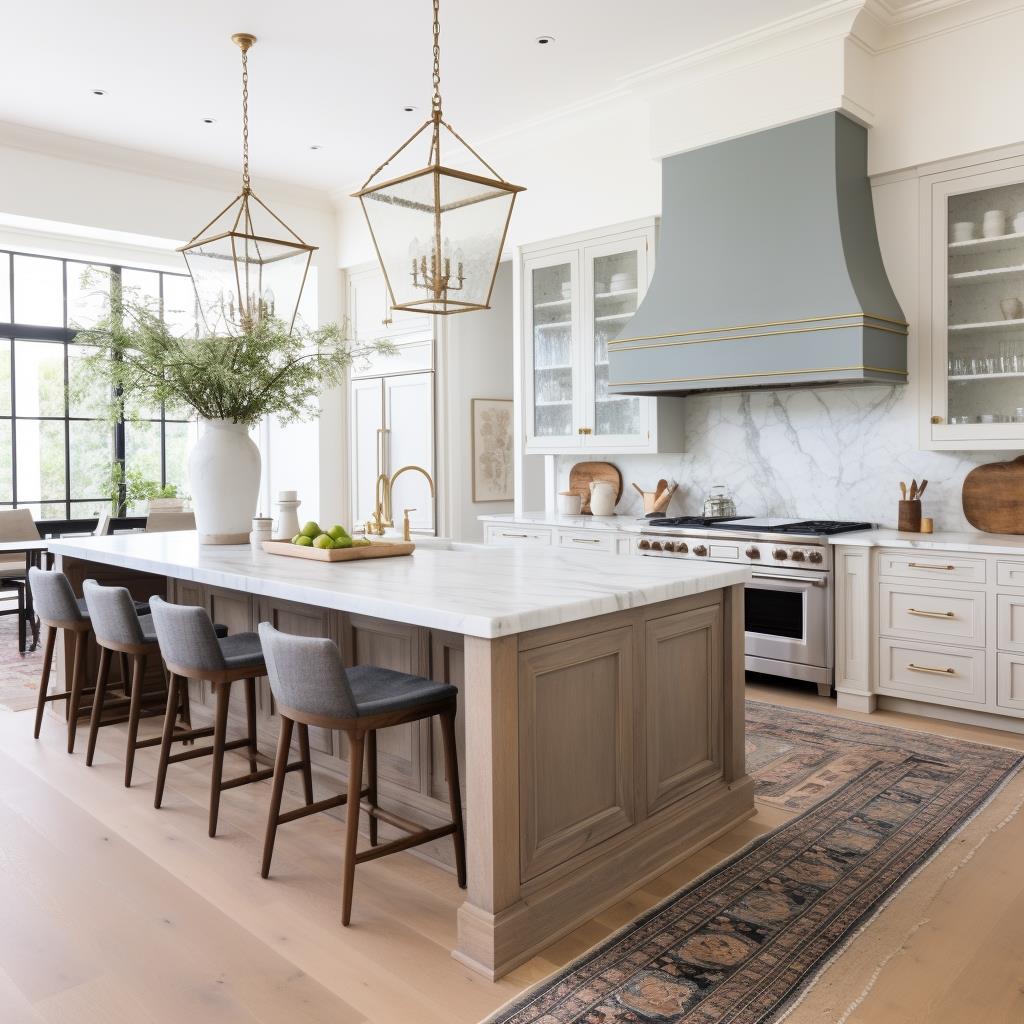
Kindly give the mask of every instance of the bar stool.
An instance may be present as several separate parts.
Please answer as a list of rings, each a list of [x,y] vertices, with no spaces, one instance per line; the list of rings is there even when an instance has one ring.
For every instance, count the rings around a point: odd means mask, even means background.
[[[68,752],[73,754],[82,697],[92,695],[95,702],[95,688],[84,686],[87,645],[91,624],[85,600],[76,598],[67,577],[59,571],[42,569],[32,566],[28,572],[29,585],[32,589],[36,611],[42,624],[47,629],[33,736],[39,738],[45,705],[50,702],[61,700],[68,701]],[[47,694],[55,644],[58,629],[73,633],[75,638],[70,686],[63,692]],[[137,610],[148,611],[146,602],[134,602]],[[127,680],[127,673],[122,662],[122,680]]]
[[[135,752],[139,749],[160,744],[160,737],[138,740],[138,728],[141,717],[154,717],[164,713],[165,688],[144,694],[145,672],[149,656],[159,657],[159,649],[151,615],[139,616],[137,604],[125,587],[103,587],[93,580],[86,580],[82,586],[96,641],[100,648],[100,660],[88,742],[86,766],[92,765],[100,725],[118,724],[127,721],[128,729],[125,768],[125,787],[131,787]],[[119,704],[129,703],[128,718],[122,717],[101,721],[102,712],[106,709],[105,695],[111,658],[115,652],[131,661],[130,699]],[[177,712],[186,726],[190,725],[187,687],[183,687]],[[143,700],[159,699],[159,707],[143,709]],[[214,626],[219,638],[227,635],[226,626]]]
[[[301,637],[283,633],[262,622],[258,629],[281,724],[261,873],[268,878],[278,824],[347,804],[342,910],[342,925],[350,924],[355,865],[452,834],[459,887],[466,888],[465,844],[454,725],[458,691],[454,686],[371,665],[345,669],[338,647],[329,639]],[[452,823],[434,828],[424,828],[377,806],[376,730],[417,721],[436,715],[441,720]],[[280,810],[293,725],[298,724],[300,749],[308,749],[308,725],[344,731],[349,743],[348,793],[311,803],[307,792],[307,806],[281,814]],[[357,853],[359,808],[369,814],[371,848]],[[378,846],[377,819],[408,833],[402,838]],[[368,786],[362,786],[364,745],[368,746]]]
[[[151,612],[159,647],[169,674],[168,693],[154,803],[158,809],[161,805],[168,764],[212,754],[209,820],[209,836],[216,836],[220,796],[224,790],[270,778],[274,769],[257,770],[257,737],[255,691],[256,678],[266,673],[259,637],[254,633],[241,633],[219,638],[206,611],[199,607],[170,604],[155,596],[151,601]],[[174,734],[176,710],[189,680],[209,680],[216,695],[215,724],[211,727]],[[232,682],[244,680],[247,718],[247,737],[226,742],[226,730]],[[250,770],[248,774],[227,780],[223,780],[223,762],[225,751],[247,747]],[[204,738],[213,735],[213,745],[170,755],[172,741]],[[311,787],[311,769],[307,749],[302,761],[287,766],[287,770],[303,770]]]

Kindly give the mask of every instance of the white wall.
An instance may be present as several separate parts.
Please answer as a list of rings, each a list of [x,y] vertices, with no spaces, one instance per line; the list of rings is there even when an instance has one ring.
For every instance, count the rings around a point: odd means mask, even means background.
[[[449,317],[446,324],[446,352],[441,399],[445,405],[447,437],[447,464],[441,482],[447,481],[447,493],[448,532],[455,540],[471,542],[483,540],[483,529],[476,516],[512,512],[512,501],[475,503],[472,490],[472,440],[471,401],[475,398],[513,398],[512,269],[509,262],[500,265],[489,311]]]
[[[31,251],[80,256],[184,271],[183,260],[174,250],[225,206],[240,186],[236,176],[217,170],[94,144],[14,126],[0,124],[0,245]],[[310,517],[338,518],[342,505],[342,470],[335,455],[342,416],[340,391],[324,395],[320,423],[281,429],[275,422],[263,433],[266,480],[263,504],[281,488],[299,489]],[[322,323],[339,319],[341,303],[334,211],[327,197],[312,191],[262,181],[256,175],[253,181],[262,198],[304,239],[320,247],[314,258],[317,292],[316,317]]]

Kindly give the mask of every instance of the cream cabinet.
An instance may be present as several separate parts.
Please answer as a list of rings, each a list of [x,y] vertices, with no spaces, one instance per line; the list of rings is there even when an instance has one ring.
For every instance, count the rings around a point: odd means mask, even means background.
[[[523,433],[526,451],[531,454],[579,453],[682,452],[682,399],[613,395],[608,393],[608,343],[630,321],[645,293],[653,271],[656,221],[651,219],[613,229],[525,246],[519,252],[519,332]]]
[[[971,552],[837,545],[835,549],[836,623],[836,687],[839,707],[872,712],[879,702],[897,709],[979,723],[978,713],[1024,719],[1024,543],[1019,557]],[[1022,731],[1022,726],[1004,722],[1004,727]]]
[[[921,178],[922,285],[919,321],[921,396],[921,448],[935,450],[991,450],[1024,448],[1024,161],[1019,157],[959,168],[949,168]]]

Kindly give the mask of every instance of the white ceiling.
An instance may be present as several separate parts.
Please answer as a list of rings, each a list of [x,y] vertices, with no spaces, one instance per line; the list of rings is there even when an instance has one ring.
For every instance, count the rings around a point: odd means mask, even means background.
[[[258,186],[260,176],[328,190],[359,184],[425,117],[430,105],[430,0],[306,0],[290,3],[267,0],[177,0],[173,3],[130,3],[125,0],[50,0],[5,5],[3,20],[4,53],[0,65],[0,120],[124,147],[229,168],[238,167],[240,148],[239,52],[229,40],[234,31],[250,31],[260,38],[250,55],[250,108],[253,181]],[[446,117],[474,144],[612,89],[622,77],[823,4],[817,0],[442,0],[442,81]],[[554,45],[537,46],[536,36],[554,35]],[[411,115],[401,109],[412,102],[419,109]],[[91,95],[94,87],[108,90],[103,98]]]

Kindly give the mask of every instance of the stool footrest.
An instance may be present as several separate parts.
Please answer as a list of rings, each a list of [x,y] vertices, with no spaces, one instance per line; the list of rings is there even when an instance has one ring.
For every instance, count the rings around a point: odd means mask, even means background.
[[[423,824],[416,823],[391,812],[384,810],[378,806],[362,803],[360,808],[367,814],[377,819],[409,833],[414,834],[421,832],[424,828]]]
[[[248,773],[245,775],[226,780],[221,782],[220,789],[225,790],[238,787],[253,782],[261,781],[273,777],[273,768],[267,768]]]
[[[411,848],[455,833],[456,827],[453,822],[449,824],[430,829],[421,829],[414,833],[388,843],[381,845],[356,853],[355,860],[357,864]]]
[[[342,794],[320,800],[308,805],[300,807],[279,815],[277,819],[277,824],[282,824],[337,807],[347,804],[347,794]],[[289,766],[288,771],[303,767],[300,762]],[[367,789],[360,795],[367,795]]]

